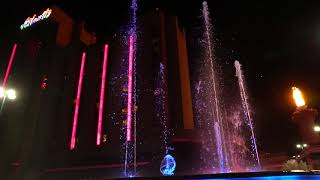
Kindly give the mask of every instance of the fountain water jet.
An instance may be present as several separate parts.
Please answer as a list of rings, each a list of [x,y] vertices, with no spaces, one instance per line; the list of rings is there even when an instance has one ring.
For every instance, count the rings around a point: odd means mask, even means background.
[[[245,112],[245,114],[247,118],[247,123],[250,129],[251,133],[251,140],[253,152],[253,156],[257,162],[258,168],[259,170],[260,168],[260,162],[257,147],[256,141],[253,124],[252,122],[252,118],[250,113],[250,109],[248,101],[248,97],[246,91],[245,85],[244,84],[244,80],[241,68],[241,63],[240,65],[239,61],[235,61],[234,65],[236,69],[236,75],[238,79],[238,81],[240,92],[242,103],[243,108]]]
[[[215,173],[238,172],[248,171],[252,166],[256,167],[257,155],[256,145],[252,145],[254,137],[252,137],[253,129],[248,126],[247,113],[243,111],[243,103],[240,96],[237,83],[231,83],[233,75],[229,74],[230,68],[224,70],[224,66],[216,56],[215,51],[215,39],[207,2],[204,1],[202,10],[203,16],[203,34],[201,42],[202,50],[200,61],[195,62],[200,66],[196,70],[197,78],[194,87],[194,109],[197,125],[202,145],[200,152],[201,159],[203,163],[200,167],[201,173]],[[256,155],[252,156],[253,148]],[[222,78],[228,80],[223,82]],[[250,115],[250,122],[252,121]],[[254,160],[255,165],[252,164]]]
[[[165,65],[162,63],[160,63],[160,67],[158,75],[157,84],[157,88],[155,92],[155,96],[157,104],[156,103],[157,109],[157,117],[159,118],[162,128],[161,126],[162,131],[161,138],[162,139],[165,152],[165,155],[169,154],[168,153],[168,146],[169,130],[167,124],[167,120],[166,101],[167,103],[166,94],[166,88],[167,90],[165,71]]]
[[[203,8],[202,10],[205,29],[204,30],[204,41],[207,46],[206,55],[206,63],[209,63],[211,76],[211,80],[213,92],[212,99],[214,102],[213,106],[212,104],[213,118],[213,122],[207,122],[210,124],[213,124],[208,126],[215,126],[213,127],[212,127],[215,131],[216,152],[218,153],[218,160],[220,167],[219,166],[220,171],[224,172],[225,166],[225,162],[226,152],[224,140],[223,141],[224,136],[223,127],[221,126],[223,122],[222,121],[221,114],[220,110],[221,104],[218,93],[218,83],[216,78],[217,76],[217,72],[213,69],[215,69],[215,65],[214,64],[215,58],[213,53],[214,51],[214,46],[212,38],[212,28],[211,21],[209,16],[210,14],[208,8],[207,2],[205,0],[203,3]]]

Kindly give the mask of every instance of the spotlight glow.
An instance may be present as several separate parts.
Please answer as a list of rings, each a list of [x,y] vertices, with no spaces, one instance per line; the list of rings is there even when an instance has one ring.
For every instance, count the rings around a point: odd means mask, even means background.
[[[315,126],[314,129],[315,132],[320,132],[320,126]],[[1,93],[0,95],[1,97]]]
[[[14,57],[16,52],[17,44],[14,44],[12,52],[10,58],[9,63],[7,67],[6,73],[4,79],[2,83],[2,87],[5,91],[7,82],[9,76],[13,61]]]
[[[101,83],[100,97],[99,110],[98,124],[97,133],[97,138],[96,145],[100,145],[101,141],[101,132],[102,126],[103,110],[104,104],[105,86],[106,76],[107,66],[108,50],[108,46],[106,43],[104,50],[104,56],[103,65],[102,70],[103,68]]]
[[[8,99],[12,100],[16,99],[16,94],[15,90],[11,89],[8,90],[4,93],[6,93],[6,97],[8,97]]]
[[[307,144],[303,144],[303,147],[307,147],[308,145]]]
[[[80,72],[78,85],[76,101],[75,108],[73,123],[72,129],[72,133],[70,146],[70,150],[73,150],[75,146],[76,134],[76,130],[78,118],[79,109],[80,101],[81,91],[83,78],[84,72],[85,61],[86,57],[86,53],[84,52],[82,55],[82,59]]]
[[[134,37],[132,36],[130,36],[130,40],[129,45],[130,45],[129,50],[129,62],[128,79],[128,92],[127,117],[127,141],[131,141],[132,139],[131,135],[132,127],[132,87],[133,71],[134,47]]]
[[[1,86],[0,88],[0,98],[3,98],[5,95],[5,91]]]

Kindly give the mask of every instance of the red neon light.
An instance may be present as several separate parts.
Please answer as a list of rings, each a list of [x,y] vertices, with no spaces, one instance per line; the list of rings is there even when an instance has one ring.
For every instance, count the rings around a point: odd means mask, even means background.
[[[132,75],[133,71],[134,49],[134,40],[133,36],[130,36],[129,49],[129,63],[128,80],[128,96],[127,113],[127,141],[131,141],[132,140],[131,136],[132,124],[132,79],[133,79]]]
[[[101,132],[102,126],[103,110],[104,104],[105,86],[106,75],[107,67],[108,49],[108,45],[106,44],[104,49],[104,53],[103,68],[101,84],[100,97],[99,112],[98,123],[97,134],[97,138],[96,145],[100,145],[101,141]]]
[[[72,133],[70,146],[70,150],[73,150],[75,146],[76,132],[77,123],[78,119],[79,108],[80,102],[81,91],[83,78],[84,72],[85,61],[86,55],[87,54],[83,53],[82,58],[80,73],[79,78],[77,93],[75,108],[73,123],[72,129]]]
[[[2,88],[5,89],[6,87],[7,82],[10,72],[14,57],[16,52],[17,44],[14,44],[13,48],[9,62],[8,66],[7,67],[6,73],[2,84]]]

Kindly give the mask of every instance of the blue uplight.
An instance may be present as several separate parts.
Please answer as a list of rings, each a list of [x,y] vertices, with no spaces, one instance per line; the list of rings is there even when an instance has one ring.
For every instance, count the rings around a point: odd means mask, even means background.
[[[168,176],[173,175],[176,167],[176,163],[174,157],[168,154],[163,158],[163,159],[161,163],[160,170],[160,171],[164,176]]]

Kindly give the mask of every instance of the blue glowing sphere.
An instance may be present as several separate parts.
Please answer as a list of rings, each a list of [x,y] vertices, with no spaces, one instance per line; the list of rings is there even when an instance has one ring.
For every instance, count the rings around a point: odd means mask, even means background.
[[[176,162],[172,155],[167,154],[163,159],[161,163],[160,170],[161,173],[166,176],[173,175],[176,167]]]

